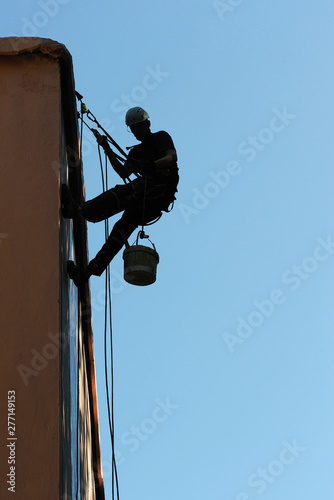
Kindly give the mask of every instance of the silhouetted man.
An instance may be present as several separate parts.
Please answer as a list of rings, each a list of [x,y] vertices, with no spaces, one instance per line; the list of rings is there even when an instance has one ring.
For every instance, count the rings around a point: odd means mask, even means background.
[[[79,269],[72,260],[68,262],[68,272],[70,277],[76,285],[87,281],[91,275],[100,276],[134,230],[139,226],[154,220],[164,211],[168,211],[168,207],[174,201],[179,178],[178,173],[176,150],[172,139],[166,131],[151,133],[149,117],[146,111],[140,107],[135,107],[128,110],[125,121],[136,138],[141,143],[131,148],[124,165],[120,162],[110,148],[106,137],[95,133],[99,143],[104,149],[113,168],[123,180],[128,179],[132,173],[138,177],[123,185],[118,185],[91,200],[78,205],[73,201],[67,184],[62,186],[62,210],[64,218],[73,218],[79,215],[83,216],[87,221],[96,223],[118,213],[123,212],[122,216],[114,226],[106,242],[97,254],[84,269]]]

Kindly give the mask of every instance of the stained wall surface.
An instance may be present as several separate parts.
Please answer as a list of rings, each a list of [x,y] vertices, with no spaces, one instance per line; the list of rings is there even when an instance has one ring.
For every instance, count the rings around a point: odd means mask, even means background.
[[[36,46],[35,39],[23,39],[24,50],[11,54],[7,52],[8,40],[0,39],[0,254],[1,360],[0,408],[1,434],[0,461],[0,499],[17,497],[24,500],[71,498],[78,487],[82,499],[104,498],[102,473],[95,474],[93,469],[100,460],[92,455],[99,451],[98,418],[92,423],[91,414],[96,415],[97,405],[92,394],[92,362],[86,361],[82,344],[84,336],[80,324],[81,307],[78,300],[77,289],[70,286],[66,273],[66,261],[74,252],[72,223],[61,218],[59,193],[60,181],[68,181],[68,152],[69,118],[64,111],[64,85],[61,68],[64,62],[54,55],[50,57],[48,51],[59,50],[53,41],[46,49],[40,43],[37,49],[29,51],[29,44]],[[81,389],[76,379],[75,365],[81,365],[82,374]],[[73,321],[78,313],[79,322],[73,327]],[[75,122],[76,116],[73,111],[71,119]],[[96,481],[100,486],[96,495]],[[79,427],[75,429],[75,421],[79,422]],[[83,462],[82,456],[90,458]],[[79,452],[75,447],[79,442]]]
[[[59,472],[59,459],[55,450],[59,448],[59,350],[47,334],[57,335],[59,331],[59,194],[57,177],[51,167],[52,161],[59,158],[59,122],[60,92],[58,64],[48,57],[25,56],[1,58],[1,80],[0,86],[1,108],[0,128],[1,174],[0,192],[1,214],[0,232],[7,235],[1,239],[1,262],[0,270],[2,318],[1,323],[1,351],[2,355],[1,372],[1,409],[7,408],[7,391],[15,391],[15,434],[7,443],[15,443],[15,459],[16,493],[18,498],[58,498]],[[10,464],[1,457],[1,474],[10,472]],[[1,499],[4,492],[2,483]]]

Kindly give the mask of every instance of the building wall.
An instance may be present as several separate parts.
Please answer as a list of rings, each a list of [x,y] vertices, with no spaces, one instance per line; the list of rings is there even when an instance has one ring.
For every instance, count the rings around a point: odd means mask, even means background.
[[[58,179],[51,167],[51,162],[59,158],[59,119],[60,93],[58,64],[50,58],[27,56],[1,58],[1,132],[0,136],[1,164],[1,231],[7,235],[1,243],[1,306],[6,313],[1,319],[1,351],[4,355],[1,364],[1,408],[6,407],[7,391],[14,390],[16,407],[15,452],[16,493],[18,498],[47,498],[51,500],[58,498],[59,472],[59,458],[55,450],[59,449],[59,350],[47,334],[59,337],[59,201]],[[1,473],[9,470],[9,464],[1,456]]]
[[[72,141],[75,141],[76,115],[66,116],[64,76],[62,70],[64,63],[56,52],[60,50],[55,42],[36,39],[23,39],[16,45],[21,50],[11,51],[9,39],[0,39],[0,149],[1,153],[0,174],[0,275],[1,323],[0,352],[2,353],[0,419],[12,425],[1,433],[2,445],[0,449],[0,498],[12,498],[13,488],[19,499],[74,499],[78,487],[82,499],[104,498],[102,474],[99,470],[99,492],[96,496],[93,470],[97,461],[92,452],[99,449],[98,422],[91,422],[92,405],[98,407],[92,395],[91,364],[85,357],[83,346],[82,305],[78,298],[78,291],[70,284],[66,272],[66,260],[74,254],[73,241],[81,238],[77,231],[74,239],[72,223],[61,217],[59,195],[60,182],[68,179],[68,155],[70,120],[73,125]],[[79,366],[81,375],[78,386]],[[80,180],[81,171],[75,177]]]

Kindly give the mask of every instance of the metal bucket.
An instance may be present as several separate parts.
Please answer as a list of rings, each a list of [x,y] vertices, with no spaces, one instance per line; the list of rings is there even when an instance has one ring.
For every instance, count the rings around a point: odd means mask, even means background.
[[[142,245],[134,245],[126,248],[123,253],[124,265],[124,277],[125,281],[131,284],[139,286],[146,286],[152,284],[156,281],[156,275],[157,265],[159,261],[159,256],[156,250]]]

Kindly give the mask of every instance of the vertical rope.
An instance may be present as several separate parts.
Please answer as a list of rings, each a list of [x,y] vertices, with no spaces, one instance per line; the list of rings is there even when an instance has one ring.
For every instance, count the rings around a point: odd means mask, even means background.
[[[76,337],[77,371],[77,392],[76,396],[77,400],[76,417],[76,437],[77,441],[76,466],[77,471],[76,494],[76,499],[79,500],[79,495],[80,473],[80,402],[79,398],[80,394],[79,390],[80,374],[80,303],[79,294],[77,291],[77,333]]]
[[[147,176],[145,173],[144,180],[144,185],[143,200],[143,204],[142,221],[141,238],[143,238],[145,233],[144,232],[145,218],[146,200],[147,182]]]
[[[105,379],[109,426],[112,450],[112,499],[115,500],[115,485],[116,487],[117,500],[119,500],[119,489],[117,468],[114,443],[114,374],[113,351],[112,324],[111,295],[110,270],[110,266],[108,266],[106,271],[105,288],[104,348],[105,368]],[[78,363],[77,370],[77,474],[76,499],[79,500],[79,485],[80,487],[79,474],[80,424],[79,399],[79,350],[80,346],[79,339],[80,314],[79,305],[79,294],[78,297],[78,328],[77,351]],[[81,120],[80,135],[80,161],[82,158],[82,146],[83,124],[87,125],[83,119],[83,114],[87,113],[88,118],[95,122],[106,134],[114,146],[126,157],[126,155],[99,124],[94,116],[86,109],[85,105],[81,101],[81,112],[79,116]],[[105,154],[105,176],[103,170],[103,164],[101,156],[100,146],[98,146],[98,151],[100,163],[102,187],[104,193],[108,188],[107,156]],[[109,308],[110,351],[110,382],[111,388],[109,393],[107,342],[108,326],[108,306]],[[105,221],[105,240],[107,240],[109,232],[109,227],[108,218]]]
[[[80,317],[80,302],[79,291],[77,291],[77,326],[76,345],[77,365],[76,382],[77,386],[76,397],[77,401],[76,408],[76,444],[77,442],[76,451],[76,469],[77,474],[76,483],[76,500],[79,500],[80,484],[80,435],[81,437],[80,428],[80,399],[79,401],[80,393],[80,324],[81,326]],[[82,160],[82,148],[83,126],[83,119],[82,114],[79,114],[80,120],[79,151],[80,163]]]
[[[110,269],[109,265],[106,270],[105,283],[105,302],[104,335],[104,348],[105,370],[105,379],[108,414],[109,429],[110,433],[112,452],[112,500],[115,500],[115,485],[116,489],[117,500],[119,500],[119,489],[117,467],[115,454],[114,437],[114,375],[113,352],[112,323],[111,298]],[[108,188],[107,156],[105,156],[105,175],[103,171],[103,164],[100,150],[100,146],[98,149],[102,181],[103,192],[105,192]],[[107,351],[108,318],[108,308],[109,310],[110,349],[110,384],[111,388],[109,392],[108,360]],[[107,218],[105,221],[105,241],[107,240],[109,232],[109,223]]]

